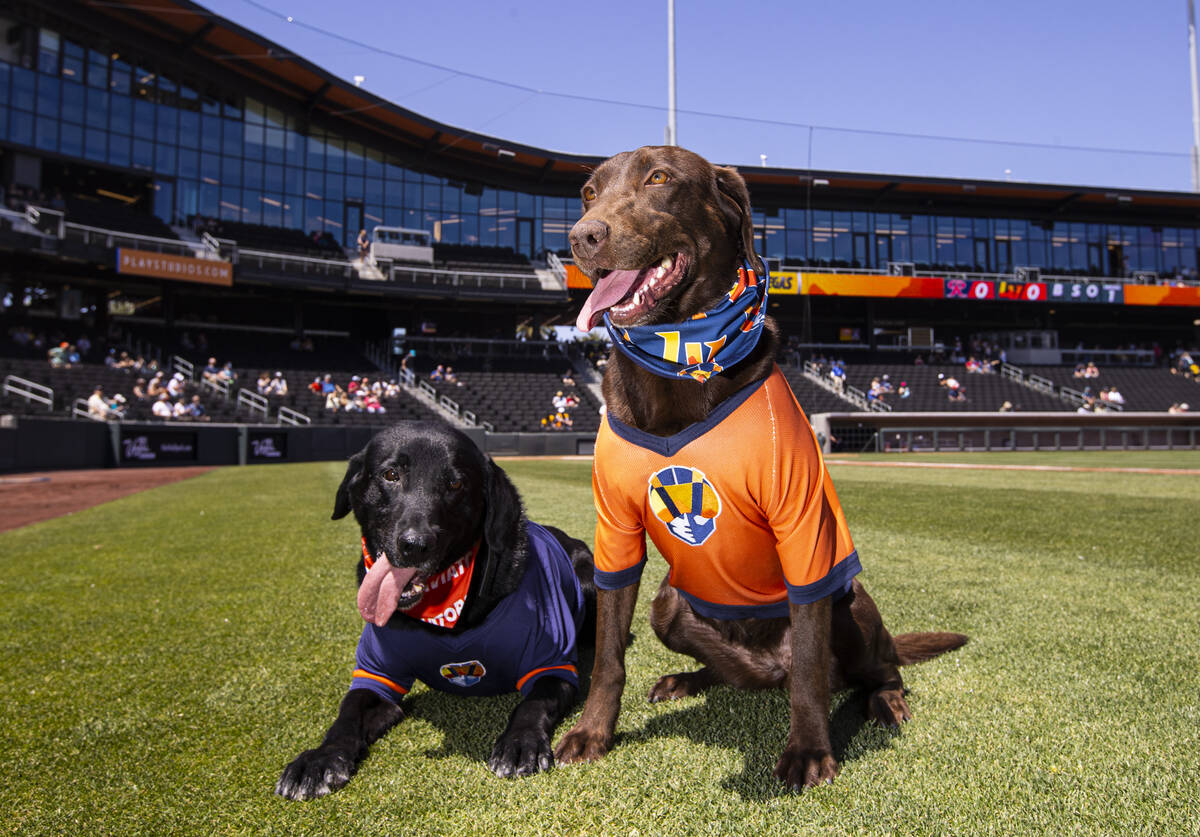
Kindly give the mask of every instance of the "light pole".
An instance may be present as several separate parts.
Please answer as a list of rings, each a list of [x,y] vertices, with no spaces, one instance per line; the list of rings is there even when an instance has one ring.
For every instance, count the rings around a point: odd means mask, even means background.
[[[666,130],[666,145],[672,146],[677,145],[676,123],[676,84],[675,61],[675,23],[674,0],[667,0],[668,8],[668,122]]]
[[[1200,192],[1200,91],[1197,78],[1197,52],[1194,7],[1194,0],[1188,0],[1188,27],[1193,130],[1193,143],[1191,151],[1192,175],[1192,190]]]

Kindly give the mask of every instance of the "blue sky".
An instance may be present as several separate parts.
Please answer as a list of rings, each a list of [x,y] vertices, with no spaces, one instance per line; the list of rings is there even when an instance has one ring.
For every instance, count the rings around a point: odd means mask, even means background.
[[[824,169],[1189,191],[1192,132],[1185,0],[1054,0],[877,2],[676,1],[678,142],[721,164],[771,166]],[[364,88],[431,119],[528,145],[600,156],[663,140],[667,104],[666,0],[609,0],[605,3],[538,0],[387,2],[383,0],[207,0],[205,6],[348,80],[362,74]]]

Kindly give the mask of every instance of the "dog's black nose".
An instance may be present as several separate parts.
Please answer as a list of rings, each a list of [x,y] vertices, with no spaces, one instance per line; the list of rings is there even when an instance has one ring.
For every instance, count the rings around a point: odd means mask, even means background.
[[[434,543],[434,538],[431,532],[422,532],[415,529],[409,529],[402,533],[399,539],[404,556],[409,558],[422,555],[430,550]]]
[[[585,219],[576,223],[569,234],[572,247],[576,254],[583,257],[593,257],[607,238],[610,230],[607,224],[602,221],[593,219]]]

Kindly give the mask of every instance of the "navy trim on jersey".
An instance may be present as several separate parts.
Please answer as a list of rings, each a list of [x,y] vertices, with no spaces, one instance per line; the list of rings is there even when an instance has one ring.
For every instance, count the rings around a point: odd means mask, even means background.
[[[736,605],[712,603],[697,597],[679,588],[674,588],[691,606],[696,613],[704,617],[721,620],[728,620],[748,618],[763,618],[788,617],[790,613],[789,604],[786,599],[771,603],[759,605]]]
[[[824,578],[807,585],[797,585],[787,584],[788,600],[794,604],[809,604],[832,595],[835,600],[839,599],[849,591],[854,576],[863,570],[856,550],[843,560],[834,566]]]
[[[674,455],[688,444],[704,435],[717,426],[756,392],[769,379],[769,375],[745,386],[720,404],[703,420],[690,425],[674,435],[665,437],[654,435],[628,425],[611,414],[607,415],[608,423],[614,433],[629,443],[667,457]]]
[[[641,560],[636,564],[622,570],[609,572],[598,570],[594,570],[594,583],[598,589],[609,590],[615,590],[627,587],[640,581],[647,559],[644,552]]]

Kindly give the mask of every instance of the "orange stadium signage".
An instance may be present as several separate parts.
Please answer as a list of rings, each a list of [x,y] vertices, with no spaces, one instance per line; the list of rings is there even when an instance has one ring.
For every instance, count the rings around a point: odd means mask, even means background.
[[[232,265],[227,261],[203,259],[125,248],[117,248],[117,269],[118,273],[216,285],[228,287],[232,285]]]

